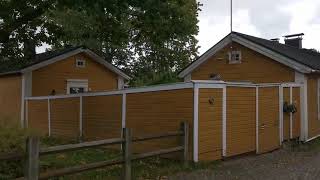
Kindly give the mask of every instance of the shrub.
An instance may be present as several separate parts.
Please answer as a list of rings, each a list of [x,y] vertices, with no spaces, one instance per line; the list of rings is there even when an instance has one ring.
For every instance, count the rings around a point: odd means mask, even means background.
[[[12,153],[19,152],[24,152],[26,144],[25,144],[27,136],[31,134],[30,131],[25,129],[21,128],[19,124],[13,122],[17,122],[7,119],[1,119],[0,122],[0,154]],[[0,179],[11,179],[17,177],[19,177],[23,175],[23,169],[24,161],[22,160],[11,160],[9,161],[1,161],[0,164]]]

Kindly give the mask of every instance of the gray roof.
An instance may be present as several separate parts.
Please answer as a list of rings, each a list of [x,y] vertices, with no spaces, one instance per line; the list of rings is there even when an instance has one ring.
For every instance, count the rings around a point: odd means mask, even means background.
[[[37,53],[33,59],[27,60],[22,59],[18,60],[13,59],[0,61],[0,75],[4,75],[17,74],[21,73],[22,70],[29,67],[51,59],[56,57],[78,49],[88,49],[87,47],[83,46],[77,46],[75,47],[69,47],[52,51],[48,51],[43,53],[38,54]],[[126,79],[130,79],[130,77],[123,72],[122,71],[122,70],[110,63],[107,64],[111,64],[108,67],[112,69],[117,73],[122,75]],[[104,58],[102,61],[106,61],[107,62]]]
[[[83,46],[78,46],[76,47],[71,47],[57,50],[44,52],[45,53],[36,54],[34,58],[29,60],[21,59],[18,60],[14,59],[0,61],[0,74],[10,74],[17,73],[21,70],[28,67],[39,63],[50,59],[55,57],[61,55],[79,48]]]
[[[232,33],[252,42],[257,44],[266,48],[289,58],[299,63],[309,67],[315,70],[320,70],[320,53],[307,49],[301,49],[269,40],[256,37],[244,34],[238,32],[234,32]]]

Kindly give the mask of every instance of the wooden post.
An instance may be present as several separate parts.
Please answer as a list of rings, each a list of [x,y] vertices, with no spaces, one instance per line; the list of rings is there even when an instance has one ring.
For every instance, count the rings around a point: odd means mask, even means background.
[[[183,131],[183,136],[182,140],[184,149],[183,154],[184,165],[187,166],[188,164],[188,160],[189,160],[188,156],[189,142],[189,127],[188,122],[183,122],[181,125],[181,127]]]
[[[39,176],[39,138],[37,137],[29,137],[27,140],[27,153],[26,176],[28,180],[38,180]]]
[[[125,163],[124,166],[124,180],[131,180],[131,165],[132,151],[131,147],[132,141],[132,137],[131,130],[127,128],[123,128],[123,135],[125,142],[123,144],[123,154]]]

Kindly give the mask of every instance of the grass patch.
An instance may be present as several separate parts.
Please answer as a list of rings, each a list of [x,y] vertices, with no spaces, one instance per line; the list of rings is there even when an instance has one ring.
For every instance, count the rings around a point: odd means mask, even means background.
[[[116,159],[121,158],[121,151],[109,149],[105,147],[101,147],[99,148],[90,148],[82,150],[75,151],[44,156],[40,158],[40,166],[41,172],[51,171],[51,170],[87,164],[102,161]],[[154,158],[150,158],[143,160],[135,161],[132,163],[132,167],[133,179],[158,179],[166,176],[175,174],[179,172],[186,172],[201,169],[215,168],[218,162],[208,163],[199,163],[195,164],[191,163],[188,167],[184,167],[183,163],[181,161],[156,157]],[[66,180],[87,179],[106,179],[115,180],[120,178],[122,174],[123,170],[122,165],[116,165],[108,167],[76,174],[52,179]],[[47,138],[47,139],[42,140],[42,146],[52,146],[60,144],[67,144],[71,142],[58,139]]]

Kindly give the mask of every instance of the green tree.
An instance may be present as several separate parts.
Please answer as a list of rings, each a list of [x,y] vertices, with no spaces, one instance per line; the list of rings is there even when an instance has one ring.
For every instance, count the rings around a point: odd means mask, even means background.
[[[200,4],[193,0],[99,0],[93,2],[81,1],[73,2],[79,4],[72,7],[68,6],[61,6],[50,12],[48,17],[57,24],[63,28],[64,33],[59,38],[60,41],[55,42],[55,47],[63,46],[67,44],[78,45],[86,45],[94,50],[114,64],[122,68],[127,72],[131,74],[134,78],[131,84],[135,86],[149,84],[155,82],[168,82],[177,81],[177,77],[176,72],[180,70],[197,57],[198,48],[196,36],[198,32],[197,19]]]
[[[196,36],[198,32],[197,17],[200,5],[194,0],[99,0],[92,1],[82,0],[27,0],[20,4],[18,0],[2,0],[0,4],[4,11],[1,11],[0,20],[0,31],[4,30],[8,33],[0,38],[0,56],[12,58],[23,57],[27,57],[29,51],[33,44],[38,45],[45,43],[52,45],[52,49],[70,45],[85,45],[101,55],[106,59],[131,74],[134,78],[131,84],[133,85],[148,84],[156,82],[169,82],[177,80],[176,72],[180,70],[189,63],[196,58],[198,49]],[[16,24],[8,20],[14,15],[18,20],[23,13],[28,14],[32,14],[16,28],[3,28],[13,26]],[[15,9],[19,9],[17,14]]]
[[[57,1],[51,0],[27,0],[23,1],[19,0],[0,0],[0,60],[4,60],[19,59],[31,55],[33,46],[39,45],[45,42],[49,43],[54,39],[54,34],[50,33],[55,31],[56,29],[54,25],[50,24],[43,15],[51,8],[53,8]],[[48,31],[50,28],[50,32]]]

